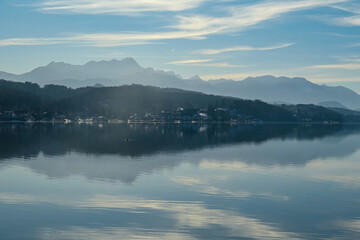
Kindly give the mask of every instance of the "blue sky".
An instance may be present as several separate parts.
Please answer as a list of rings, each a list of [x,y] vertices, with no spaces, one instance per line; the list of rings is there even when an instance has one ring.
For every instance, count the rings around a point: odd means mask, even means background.
[[[303,76],[314,82],[323,83],[355,82],[360,81],[360,1],[356,0],[227,0],[101,0],[1,0],[0,5],[0,70],[15,73],[23,73],[41,65],[45,65],[52,61],[57,61],[80,64],[93,60],[121,59],[128,56],[134,57],[142,66],[174,71],[186,78],[198,73],[203,79],[228,78],[241,80],[249,76],[270,75],[281,76]]]

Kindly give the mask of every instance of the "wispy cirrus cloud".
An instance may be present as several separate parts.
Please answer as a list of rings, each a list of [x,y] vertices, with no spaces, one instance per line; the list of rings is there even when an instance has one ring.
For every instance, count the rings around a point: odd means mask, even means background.
[[[179,16],[179,23],[172,27],[183,30],[205,30],[215,33],[224,33],[238,31],[258,24],[267,20],[273,19],[287,13],[305,10],[320,7],[327,6],[331,7],[338,3],[348,2],[345,0],[301,0],[299,1],[269,1],[256,4],[241,6],[238,5],[227,8],[230,15],[226,17],[214,17],[202,15],[196,15],[188,17],[186,16]]]
[[[200,64],[196,66],[212,67],[226,67],[231,68],[246,67],[246,65],[242,65],[230,64],[226,62],[221,62],[223,63],[212,63]]]
[[[66,39],[60,38],[8,38],[10,39],[6,39],[0,40],[0,46],[28,46],[43,45],[47,45],[62,44],[66,43]]]
[[[360,26],[360,15],[356,15],[356,16],[340,18],[337,18],[337,22],[340,24],[348,26]]]
[[[317,69],[336,69],[355,70],[360,70],[360,59],[354,58],[341,58],[339,59],[343,62],[335,64],[316,65],[311,66],[308,68]]]
[[[349,3],[345,4],[347,5],[342,4],[335,6],[334,7],[334,8],[350,13],[354,14],[354,16],[346,17],[335,18],[332,22],[336,25],[351,26],[360,26],[360,5],[359,3],[351,2]]]
[[[14,38],[4,39],[0,40],[0,46],[22,46],[29,45],[27,46],[42,45],[49,45],[62,44],[99,47],[107,47],[133,45],[156,44],[160,43],[156,41],[175,39],[203,39],[205,34],[207,33],[201,32],[172,31],[174,32],[153,32],[147,33],[143,32],[131,33],[106,33],[84,34],[80,34],[76,33],[63,37],[39,38]]]
[[[184,60],[168,62],[167,64],[178,65],[191,65],[195,66],[212,67],[245,67],[242,65],[235,65],[224,62],[218,63],[214,63],[212,59],[190,59],[188,60]]]
[[[234,73],[216,74],[200,75],[201,79],[206,80],[224,79],[239,80],[243,80],[248,77],[253,76],[261,76],[266,75],[269,73],[258,71],[260,72],[248,72]]]
[[[238,51],[261,51],[274,50],[288,47],[294,45],[294,43],[285,43],[283,44],[276,45],[274,46],[264,47],[260,47],[242,46],[237,46],[228,48],[216,49],[207,49],[196,51],[198,53],[208,55],[221,54],[219,53]]]
[[[102,1],[94,0],[44,0],[39,3],[34,5],[37,11],[44,13],[55,14],[106,14],[129,15],[139,14],[147,12],[157,12],[170,11],[175,12],[182,11],[198,7],[200,5],[207,0],[184,0],[180,1],[158,0],[120,0],[100,0]]]
[[[228,33],[239,32],[268,20],[277,18],[287,13],[305,10],[325,6],[332,7],[336,4],[345,2],[348,0],[311,0],[283,1],[268,1],[260,3],[247,5],[237,4],[231,7],[222,8],[229,15],[224,17],[218,17],[202,15],[180,15],[176,17],[176,23],[166,27],[171,31],[155,32],[109,33],[80,34],[76,33],[65,37],[32,38],[12,38],[0,40],[0,46],[39,45],[71,44],[76,45],[100,47],[108,47],[128,45],[155,44],[160,41],[178,39],[185,39],[202,40],[212,35]],[[111,13],[122,14],[130,14],[159,11],[181,11],[196,7],[207,0],[200,0],[196,1],[190,0],[179,1],[157,0],[153,1],[141,0],[125,0],[121,1],[109,0],[102,1],[88,0],[47,0],[41,2],[35,9],[45,13],[72,13],[76,14],[80,13],[99,14]]]
[[[188,64],[201,63],[213,61],[210,59],[189,59],[191,60],[187,60],[175,61],[169,62],[166,64],[175,64],[173,65],[180,64]]]
[[[322,65],[318,65],[310,66],[310,68],[317,69],[337,69],[354,70],[360,70],[360,63],[345,63],[343,64],[338,64]]]
[[[339,4],[334,6],[335,9],[337,9],[347,12],[353,13],[360,14],[360,4],[355,2],[356,1],[348,2],[350,1],[346,2],[346,4]]]
[[[0,40],[0,46],[26,46],[49,45],[57,45],[61,44],[66,45],[76,45],[98,47],[106,47],[119,46],[134,45],[155,44],[155,42],[141,41],[132,41],[126,37],[122,38],[122,36],[118,36],[115,34],[110,34],[113,38],[105,38],[102,34],[97,35],[93,34],[87,35],[88,34],[77,35],[75,34],[67,37],[47,38],[13,38]]]

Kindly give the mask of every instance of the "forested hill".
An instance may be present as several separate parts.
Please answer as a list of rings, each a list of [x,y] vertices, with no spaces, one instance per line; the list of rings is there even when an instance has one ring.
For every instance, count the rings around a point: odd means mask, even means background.
[[[0,80],[0,89],[10,89],[36,95],[38,97],[40,97],[47,100],[57,100],[67,98],[71,96],[80,94],[85,92],[89,90],[91,88],[83,88],[73,89],[63,86],[50,84],[43,87],[40,87],[38,84],[29,82],[17,82],[4,80]]]
[[[219,109],[237,109],[242,115],[251,116],[266,121],[294,121],[293,116],[288,110],[259,101],[252,101],[204,94],[196,92],[174,89],[165,89],[154,87],[134,85],[129,86],[98,88],[94,88],[83,94],[74,96],[70,98],[57,102],[53,106],[53,111],[69,113],[84,112],[88,115],[103,115],[123,119],[128,116],[136,113],[140,115],[147,113],[161,113],[162,111],[171,112],[175,111],[180,108],[187,109],[206,109],[210,108]]]
[[[116,87],[112,87],[92,88],[92,87],[73,89],[60,86],[52,85],[41,88],[37,84],[12,82],[1,80],[0,85],[1,96],[0,99],[0,112],[9,111],[25,111],[31,114],[39,116],[40,113],[46,112],[50,116],[57,114],[61,114],[71,119],[75,119],[79,117],[92,117],[103,116],[107,118],[114,118],[126,120],[130,116],[136,114],[140,116],[147,114],[155,115],[167,112],[171,114],[182,108],[181,115],[186,111],[193,114],[201,110],[209,116],[208,120],[231,120],[233,116],[256,119],[267,122],[324,121],[329,121],[340,122],[344,120],[344,116],[340,114],[322,107],[311,105],[276,106],[260,101],[245,100],[236,98],[209,95],[197,92],[174,89],[135,85]]]

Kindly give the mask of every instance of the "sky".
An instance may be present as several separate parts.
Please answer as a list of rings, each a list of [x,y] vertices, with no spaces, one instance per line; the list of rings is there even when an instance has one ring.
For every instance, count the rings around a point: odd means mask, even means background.
[[[360,84],[360,0],[354,0],[125,0],[0,0],[0,70],[17,74],[26,72],[52,61],[82,64],[92,60],[98,61],[133,57],[141,66],[174,71],[185,78],[197,75],[206,80],[211,79],[226,78],[241,80],[249,76],[273,75],[277,76],[304,77],[317,83],[340,84],[346,86]]]

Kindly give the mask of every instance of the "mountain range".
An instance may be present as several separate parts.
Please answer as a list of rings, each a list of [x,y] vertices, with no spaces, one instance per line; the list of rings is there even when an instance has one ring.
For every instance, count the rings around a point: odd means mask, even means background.
[[[360,95],[350,89],[340,86],[336,87],[316,84],[311,82],[304,78],[275,77],[270,75],[258,77],[250,77],[241,81],[237,81],[228,79],[220,79],[204,81],[198,76],[185,79],[173,72],[152,69],[140,66],[133,58],[129,57],[122,60],[100,61],[99,62],[91,61],[83,65],[76,65],[60,62],[52,62],[48,65],[36,68],[29,72],[18,75],[0,71],[0,79],[4,79],[24,82],[28,81],[42,85],[56,84],[74,88],[89,86],[118,86],[130,84],[137,84],[153,86],[165,88],[175,88],[187,90],[198,91],[205,93],[242,98],[243,99],[259,99],[266,102],[277,104],[316,104],[327,107],[339,107],[353,109],[360,109]]]

